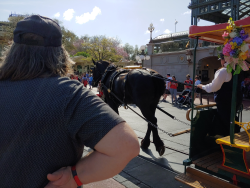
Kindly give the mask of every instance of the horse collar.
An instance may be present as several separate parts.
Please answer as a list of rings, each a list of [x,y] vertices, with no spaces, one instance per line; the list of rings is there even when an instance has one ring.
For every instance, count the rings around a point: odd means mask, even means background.
[[[109,71],[110,72],[116,70],[117,66],[116,66],[112,64],[108,66],[103,74],[101,79],[101,83],[103,84],[106,77]]]

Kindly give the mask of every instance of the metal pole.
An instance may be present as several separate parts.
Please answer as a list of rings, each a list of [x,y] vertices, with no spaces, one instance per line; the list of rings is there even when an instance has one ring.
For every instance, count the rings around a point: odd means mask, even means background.
[[[194,83],[195,78],[195,74],[196,62],[196,50],[198,45],[198,41],[199,37],[196,37],[196,42],[194,52],[193,68],[193,78],[192,93],[192,104],[191,119],[191,124],[190,139],[190,146],[189,151],[190,149],[189,156],[190,159],[190,156],[193,157],[192,153],[192,149],[193,143],[191,143],[192,133],[193,135],[192,131],[193,132],[192,130],[193,118],[194,102],[194,87],[195,81]]]
[[[230,142],[231,144],[235,144],[234,136],[235,122],[236,106],[236,98],[237,86],[238,78],[238,74],[235,74],[232,79],[233,79],[233,89],[232,94],[231,109],[230,125]]]
[[[231,109],[230,126],[230,142],[231,144],[235,144],[234,136],[235,122],[236,106],[236,95],[237,89],[238,75],[236,74],[232,76],[233,82],[232,101],[231,99]],[[234,8],[234,15],[233,20],[236,21],[236,17],[235,6]],[[236,66],[238,66],[237,64]]]
[[[200,37],[196,37],[196,42],[194,51],[194,55],[193,68],[193,78],[192,93],[192,105],[191,120],[192,123],[193,119],[193,115],[194,103],[194,89],[195,81],[194,83],[195,78],[195,74],[196,60],[196,51],[198,44],[198,38]]]

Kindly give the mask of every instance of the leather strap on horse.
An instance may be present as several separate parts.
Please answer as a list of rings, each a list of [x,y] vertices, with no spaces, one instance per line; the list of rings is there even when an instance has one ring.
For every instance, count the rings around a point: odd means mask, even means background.
[[[165,111],[159,107],[157,106],[156,108],[164,113],[173,119],[175,119],[175,116],[172,115]]]
[[[114,98],[110,96],[110,94],[113,88],[111,87],[113,87],[113,83],[116,77],[123,73],[131,72],[129,71],[131,70],[119,69],[117,71],[117,66],[116,66],[112,64],[111,65],[107,67],[103,75],[102,74],[101,82],[101,86],[103,89],[104,85],[106,89],[108,92],[109,96],[113,101],[116,105],[117,102],[113,99]],[[109,87],[108,89],[104,84],[104,82],[108,73],[114,71],[110,77],[109,83]],[[123,103],[126,103],[125,98],[125,91],[126,79],[128,75],[127,73],[125,80],[124,81],[124,94]],[[127,104],[126,106],[125,104],[124,108],[126,109]]]

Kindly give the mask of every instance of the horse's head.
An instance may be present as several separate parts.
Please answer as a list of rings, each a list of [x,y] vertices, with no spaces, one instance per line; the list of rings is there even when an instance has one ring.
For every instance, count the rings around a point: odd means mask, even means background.
[[[102,76],[104,73],[106,69],[109,65],[109,63],[105,61],[102,61],[102,60],[98,62],[95,62],[92,58],[93,63],[95,66],[92,70],[93,76],[93,80],[92,85],[93,87],[97,87],[98,84],[102,77]]]

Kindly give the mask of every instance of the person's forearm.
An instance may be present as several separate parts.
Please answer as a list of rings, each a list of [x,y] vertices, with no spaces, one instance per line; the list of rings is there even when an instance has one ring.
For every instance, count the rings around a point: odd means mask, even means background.
[[[110,178],[122,171],[122,170],[132,158],[128,158],[124,157],[124,159],[115,157],[108,156],[104,154],[95,151],[88,155],[87,157],[83,158],[77,163],[76,168],[77,173],[80,180],[83,184],[87,184],[93,182],[99,181]]]
[[[86,157],[82,159],[77,163],[76,168],[79,177],[83,184],[89,184],[87,183],[98,181],[112,177],[120,172],[128,163],[128,162],[139,154],[140,148],[137,136],[134,132],[132,128],[128,126],[126,122],[123,122],[113,128],[107,135],[103,137],[101,141],[98,142],[95,147],[96,151],[95,151]]]

